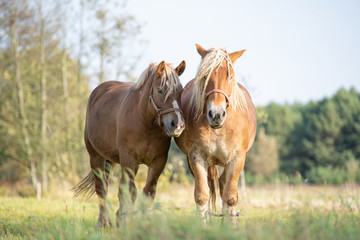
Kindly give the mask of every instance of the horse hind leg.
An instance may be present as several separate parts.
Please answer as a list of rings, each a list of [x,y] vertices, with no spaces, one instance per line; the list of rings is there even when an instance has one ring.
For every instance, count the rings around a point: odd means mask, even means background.
[[[99,201],[99,214],[97,226],[97,229],[108,227],[111,227],[111,223],[108,212],[108,206],[106,196],[107,198],[108,184],[108,176],[111,168],[111,164],[107,163],[108,161],[104,158],[98,154],[94,154],[90,156],[91,168],[95,175],[95,191],[98,197]]]
[[[136,163],[135,161],[129,161],[127,162],[122,162],[121,166],[122,172],[120,181],[119,186],[118,196],[119,202],[119,208],[116,214],[116,223],[117,227],[121,227],[120,226],[121,221],[125,222],[126,218],[126,214],[130,213],[126,210],[132,209],[132,207],[135,202],[137,196],[137,192],[135,182],[135,177],[137,173],[139,167]],[[131,198],[131,202],[129,201]]]
[[[223,207],[223,204],[222,199],[223,201],[222,195],[223,197],[224,188],[226,181],[226,170],[225,168],[221,175],[219,179],[219,185],[220,193],[220,197],[221,207]]]

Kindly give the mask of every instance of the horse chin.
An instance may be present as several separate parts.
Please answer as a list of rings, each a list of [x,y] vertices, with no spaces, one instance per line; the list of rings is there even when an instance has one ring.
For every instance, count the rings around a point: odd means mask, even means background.
[[[181,133],[177,134],[175,134],[175,133],[170,136],[176,138],[178,137],[182,134]]]
[[[170,131],[166,128],[164,129],[166,129],[166,133],[168,137],[172,137],[176,138],[180,136],[183,131],[183,129],[180,130]]]
[[[223,127],[224,123],[225,122],[217,123],[211,123],[209,122],[210,127],[213,129],[219,129]]]

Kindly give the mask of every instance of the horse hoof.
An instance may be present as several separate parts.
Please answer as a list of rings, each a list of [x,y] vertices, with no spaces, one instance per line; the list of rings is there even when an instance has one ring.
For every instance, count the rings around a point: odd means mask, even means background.
[[[112,225],[110,221],[110,219],[99,219],[98,222],[96,229],[98,231],[100,231],[102,229],[111,227]]]

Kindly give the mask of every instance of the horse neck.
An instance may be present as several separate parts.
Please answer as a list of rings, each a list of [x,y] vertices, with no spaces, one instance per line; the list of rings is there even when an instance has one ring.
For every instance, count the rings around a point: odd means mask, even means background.
[[[149,123],[149,125],[153,124],[153,119],[157,117],[157,113],[153,105],[151,104],[150,99],[150,93],[153,82],[153,78],[152,80],[148,79],[141,88],[136,90],[136,94],[138,94],[137,100],[138,99],[139,99],[137,104],[136,104],[138,109],[139,115],[144,121],[145,123]]]

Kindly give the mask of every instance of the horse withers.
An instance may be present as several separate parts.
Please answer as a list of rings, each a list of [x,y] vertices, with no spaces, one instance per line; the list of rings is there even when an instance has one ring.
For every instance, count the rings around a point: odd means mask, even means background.
[[[88,101],[85,129],[85,142],[90,158],[91,172],[79,183],[73,189],[76,196],[83,194],[92,195],[95,191],[99,199],[99,215],[97,228],[111,226],[107,208],[106,198],[107,194],[109,169],[116,164],[120,164],[122,172],[120,186],[128,182],[133,203],[136,198],[136,190],[134,179],[140,164],[148,165],[148,173],[143,193],[152,198],[155,198],[157,181],[166,164],[171,137],[177,137],[183,132],[185,125],[182,111],[179,107],[182,88],[179,77],[185,71],[185,61],[182,61],[178,67],[174,69],[164,61],[158,64],[151,64],[141,75],[136,83],[111,81],[103,83],[93,90]],[[117,213],[117,225],[119,225],[120,218],[124,213],[123,189],[119,186],[119,209]]]
[[[175,140],[178,146],[187,157],[190,169],[195,179],[194,198],[201,215],[206,216],[209,210],[209,201],[215,205],[216,200],[215,183],[219,181],[220,193],[223,206],[222,210],[224,215],[228,215],[235,219],[238,199],[238,180],[245,163],[245,159],[255,139],[256,127],[256,114],[254,105],[248,92],[244,87],[236,82],[233,64],[246,50],[229,53],[225,50],[220,48],[214,48],[207,50],[196,44],[198,52],[202,58],[196,77],[185,86],[181,98],[181,108],[185,116],[186,127],[181,136]],[[225,167],[219,179],[217,165]]]

